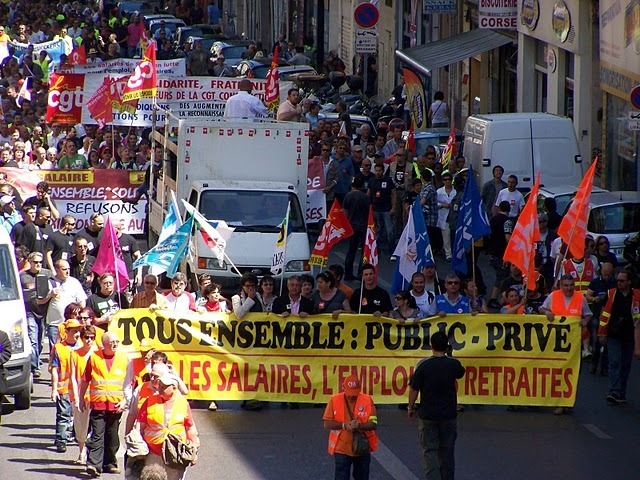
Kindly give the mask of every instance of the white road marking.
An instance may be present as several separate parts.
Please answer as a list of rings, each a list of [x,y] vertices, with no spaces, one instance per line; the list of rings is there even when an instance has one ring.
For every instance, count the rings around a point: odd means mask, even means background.
[[[419,480],[419,478],[415,475],[404,465],[400,459],[396,456],[380,441],[378,441],[378,450],[372,453],[372,455],[389,474],[396,480]]]
[[[603,439],[612,439],[612,437],[593,424],[583,424],[584,427],[592,433],[598,438]]]

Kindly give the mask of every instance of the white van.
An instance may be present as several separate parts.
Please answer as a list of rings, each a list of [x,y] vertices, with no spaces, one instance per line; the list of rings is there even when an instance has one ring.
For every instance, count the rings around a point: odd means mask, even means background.
[[[519,180],[518,189],[528,190],[532,187],[537,172],[541,171],[541,185],[579,185],[583,176],[582,161],[572,121],[568,118],[544,113],[508,113],[470,116],[465,124],[463,153],[467,161],[473,168],[475,177],[479,187],[493,178],[493,168],[498,165],[504,168],[505,175],[516,175]]]
[[[31,345],[28,335],[28,330],[25,307],[13,245],[5,228],[0,227],[0,310],[2,314],[0,318],[0,329],[7,334],[11,343],[12,354],[10,359],[0,367],[0,395],[14,395],[15,409],[29,409],[31,401],[32,380],[30,356],[31,352]]]

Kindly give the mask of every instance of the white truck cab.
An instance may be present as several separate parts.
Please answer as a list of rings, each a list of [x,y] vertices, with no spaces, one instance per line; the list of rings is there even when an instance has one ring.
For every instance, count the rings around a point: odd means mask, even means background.
[[[290,204],[289,234],[286,246],[284,278],[309,271],[308,262],[310,251],[305,219],[308,160],[308,125],[303,123],[283,122],[268,120],[239,120],[229,121],[221,120],[180,120],[177,139],[161,139],[167,150],[173,152],[173,161],[164,161],[164,173],[157,181],[157,197],[151,199],[150,226],[151,235],[150,246],[161,229],[171,190],[175,192],[177,200],[183,199],[193,206],[211,222],[223,221],[236,229],[227,243],[226,254],[230,261],[219,262],[199,235],[195,235],[195,254],[186,259],[188,273],[194,282],[194,274],[208,274],[226,289],[239,287],[239,273],[252,272],[260,277],[269,274],[280,225]]]
[[[8,335],[11,346],[11,357],[7,362],[0,366],[0,395],[13,395],[16,409],[29,409],[31,401],[32,381],[30,356],[31,352],[31,345],[28,335],[28,329],[24,301],[14,249],[10,237],[5,228],[0,227],[0,312],[0,329]]]

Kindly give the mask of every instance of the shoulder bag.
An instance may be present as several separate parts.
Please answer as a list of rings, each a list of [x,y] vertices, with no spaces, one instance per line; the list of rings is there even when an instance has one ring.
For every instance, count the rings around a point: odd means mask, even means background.
[[[369,440],[365,433],[358,429],[353,432],[353,436],[352,449],[355,456],[362,456],[370,454],[370,447]],[[352,414],[345,395],[344,397],[346,409],[348,413],[351,420],[353,420],[353,414]]]

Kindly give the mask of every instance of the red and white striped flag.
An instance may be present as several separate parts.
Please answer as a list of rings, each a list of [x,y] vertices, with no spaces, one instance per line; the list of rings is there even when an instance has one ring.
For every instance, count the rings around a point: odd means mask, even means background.
[[[363,251],[363,257],[362,264],[370,264],[374,266],[376,279],[378,275],[379,264],[378,251],[375,228],[375,222],[374,222],[372,206],[370,206],[369,211],[367,228]]]

